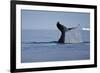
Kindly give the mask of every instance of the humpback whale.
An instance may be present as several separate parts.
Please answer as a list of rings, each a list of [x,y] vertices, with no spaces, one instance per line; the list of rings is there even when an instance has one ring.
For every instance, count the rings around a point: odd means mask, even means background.
[[[58,41],[58,43],[65,43],[65,37],[66,35],[64,34],[71,30],[78,28],[76,27],[68,28],[65,26],[61,24],[59,23],[61,22],[57,22],[57,28],[61,31],[61,35]],[[67,38],[67,40],[68,40],[68,39]]]

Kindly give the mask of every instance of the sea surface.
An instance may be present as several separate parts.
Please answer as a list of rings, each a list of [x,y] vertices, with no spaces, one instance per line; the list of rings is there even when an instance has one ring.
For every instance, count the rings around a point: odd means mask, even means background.
[[[80,60],[85,60],[90,59],[90,31],[82,30],[80,31],[81,33],[82,42],[78,43],[71,44],[73,43],[65,44],[61,44],[57,43],[58,40],[61,34],[59,31],[60,30],[22,30],[21,41],[21,62],[24,63],[39,62],[43,62],[58,61],[65,61]]]

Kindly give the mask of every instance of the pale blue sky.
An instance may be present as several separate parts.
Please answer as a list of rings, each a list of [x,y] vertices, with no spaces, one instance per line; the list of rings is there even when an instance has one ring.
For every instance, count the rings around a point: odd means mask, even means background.
[[[39,30],[44,29],[53,30],[57,30],[56,24],[59,20],[59,22],[67,27],[73,27],[78,25],[79,23],[81,27],[82,28],[91,26],[90,25],[90,14],[89,13],[85,13],[71,12],[58,12],[54,11],[56,12],[52,11],[42,11],[28,10],[21,10],[21,19],[22,27],[23,31],[25,29],[31,29],[32,30],[41,29]]]

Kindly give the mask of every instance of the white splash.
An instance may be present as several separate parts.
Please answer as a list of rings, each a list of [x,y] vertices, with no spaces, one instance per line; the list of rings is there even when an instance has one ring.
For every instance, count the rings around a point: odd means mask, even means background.
[[[65,36],[66,34],[65,38],[65,42],[63,43],[78,43],[82,42],[81,33],[79,29],[76,29],[72,30],[68,32],[66,32],[66,33]]]

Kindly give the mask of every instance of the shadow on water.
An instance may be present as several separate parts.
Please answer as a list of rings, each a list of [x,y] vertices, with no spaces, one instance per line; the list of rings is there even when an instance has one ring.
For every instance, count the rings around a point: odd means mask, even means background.
[[[52,43],[59,43],[56,41],[52,41],[50,42],[21,42],[24,44],[41,44]]]
[[[47,44],[51,43],[60,44],[80,44],[78,43],[58,43],[58,41],[52,41],[48,42],[21,42],[24,44]],[[82,43],[91,43],[89,41],[85,41],[83,42],[79,42]]]

